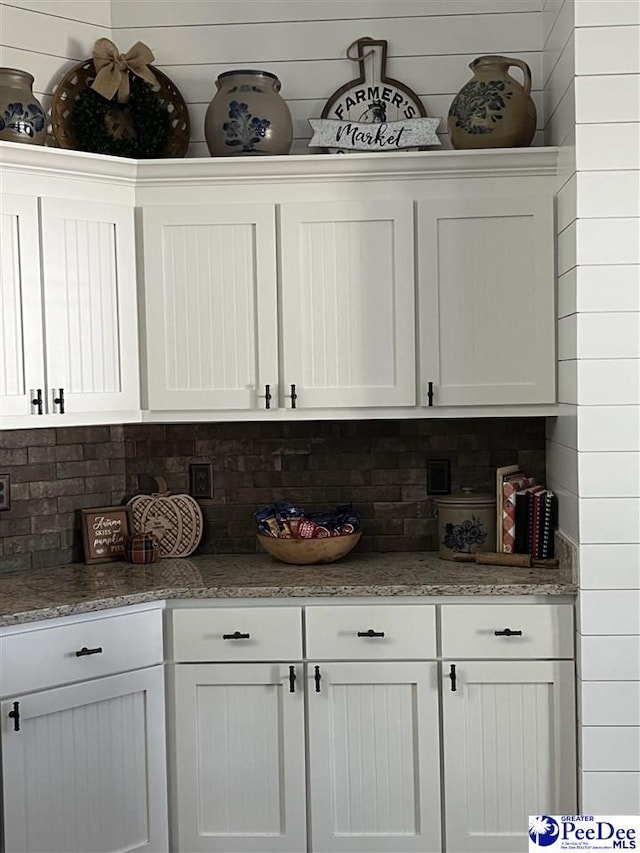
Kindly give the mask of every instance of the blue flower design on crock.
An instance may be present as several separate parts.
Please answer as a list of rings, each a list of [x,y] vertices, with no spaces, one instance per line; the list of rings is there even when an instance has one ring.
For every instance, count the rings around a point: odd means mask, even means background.
[[[256,152],[255,144],[266,136],[266,132],[271,123],[269,120],[252,116],[246,103],[235,101],[229,103],[229,121],[223,124],[223,129],[226,133],[225,144],[231,147],[241,147],[241,152]]]
[[[0,114],[0,131],[6,128],[27,136],[31,138],[45,127],[45,114],[39,105],[31,103],[25,106],[19,102],[9,103],[5,109],[4,114]]]
[[[476,81],[472,80],[462,88],[452,103],[449,114],[456,119],[455,125],[472,134],[485,134],[492,133],[495,128],[491,125],[503,119],[502,113],[506,107],[505,100],[511,99],[513,92],[506,90],[504,81]]]
[[[445,534],[443,540],[443,544],[448,548],[455,551],[469,553],[472,545],[480,545],[485,542],[487,535],[482,522],[478,517],[473,516],[470,520],[466,519],[459,524],[446,523],[445,528]]]

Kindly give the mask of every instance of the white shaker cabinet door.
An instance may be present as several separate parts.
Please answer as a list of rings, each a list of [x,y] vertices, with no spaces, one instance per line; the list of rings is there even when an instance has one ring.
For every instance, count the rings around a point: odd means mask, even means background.
[[[437,668],[436,663],[380,662],[308,664],[309,765],[311,841],[310,849],[316,853],[440,853],[440,776]]]
[[[183,852],[218,851],[222,853],[303,853],[306,849],[305,757],[303,681],[301,664],[228,663],[224,664],[178,664],[175,668],[174,696],[175,700],[174,728],[170,738],[173,743],[174,848]],[[290,682],[291,668],[296,679]]]
[[[266,407],[265,386],[270,386],[270,408],[277,408],[277,303],[274,205],[266,204],[208,205],[173,207],[150,207],[144,210],[144,283],[147,395],[145,409],[183,411],[222,409],[249,410]]]
[[[125,206],[75,200],[44,198],[41,202],[45,330],[48,394],[47,411],[65,416],[59,424],[71,423],[75,414],[105,413],[115,422],[139,417],[139,368],[135,253],[133,210]]]
[[[0,210],[0,426],[9,418],[27,418],[38,409],[32,405],[32,400],[37,399],[38,389],[44,398],[45,379],[44,360],[38,207],[37,198],[3,194]]]
[[[533,194],[529,191],[517,196],[464,196],[460,198],[435,198],[418,203],[418,267],[420,404],[445,406],[555,403],[555,309],[553,200],[550,193]]]
[[[12,698],[2,703],[3,788],[6,853],[115,853],[119,851],[144,851],[166,853],[168,846],[163,670],[160,666]]]
[[[294,384],[298,408],[414,406],[416,401],[414,299],[413,210],[411,201],[381,201],[282,204],[280,240],[281,255],[282,371],[285,394],[289,395]]]
[[[443,704],[444,782],[446,849],[460,853],[526,853],[528,846],[528,815],[576,814],[574,666],[572,661],[462,661],[455,665],[455,691],[451,682],[450,663],[444,664]]]

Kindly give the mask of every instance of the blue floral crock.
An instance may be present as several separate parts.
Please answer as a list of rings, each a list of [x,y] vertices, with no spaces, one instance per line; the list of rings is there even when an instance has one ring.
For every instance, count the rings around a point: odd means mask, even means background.
[[[0,68],[0,140],[5,140],[30,144],[44,145],[46,137],[46,117],[42,107],[33,94],[32,87],[34,79],[32,75],[27,72],[10,68]]]

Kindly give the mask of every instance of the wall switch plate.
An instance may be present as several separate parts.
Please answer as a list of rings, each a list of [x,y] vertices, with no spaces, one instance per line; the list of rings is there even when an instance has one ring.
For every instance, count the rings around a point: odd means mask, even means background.
[[[203,499],[213,499],[213,467],[212,463],[194,463],[189,466],[189,492],[192,497]]]
[[[0,474],[0,511],[7,511],[11,509],[10,475],[8,474]]]
[[[433,459],[427,461],[427,494],[432,495],[444,495],[450,493],[450,460],[446,459]]]

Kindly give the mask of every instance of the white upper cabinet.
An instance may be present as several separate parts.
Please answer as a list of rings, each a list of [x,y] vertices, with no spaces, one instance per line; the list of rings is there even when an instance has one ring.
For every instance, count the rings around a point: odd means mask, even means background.
[[[420,370],[420,404],[424,406],[463,406],[555,403],[555,317],[553,199],[548,192],[535,191],[520,182],[520,193],[507,196],[493,193],[478,197],[466,197],[464,191],[457,197],[432,198],[418,203],[418,282]]]
[[[176,207],[151,207],[144,212],[147,407],[152,410],[252,410],[266,404],[266,387],[273,396],[270,406],[278,407],[275,215],[274,205],[245,205],[207,205]]]
[[[414,326],[413,204],[408,200],[284,204],[280,212],[280,233],[282,284],[282,376],[287,395],[295,384],[296,407],[306,408],[415,406],[415,357],[414,336],[406,332]]]
[[[133,211],[125,206],[92,201],[5,195],[3,199],[1,221],[2,258],[0,265],[2,304],[0,323],[2,334],[0,374],[0,426],[21,427],[126,421],[139,418],[138,336],[133,221]]]

